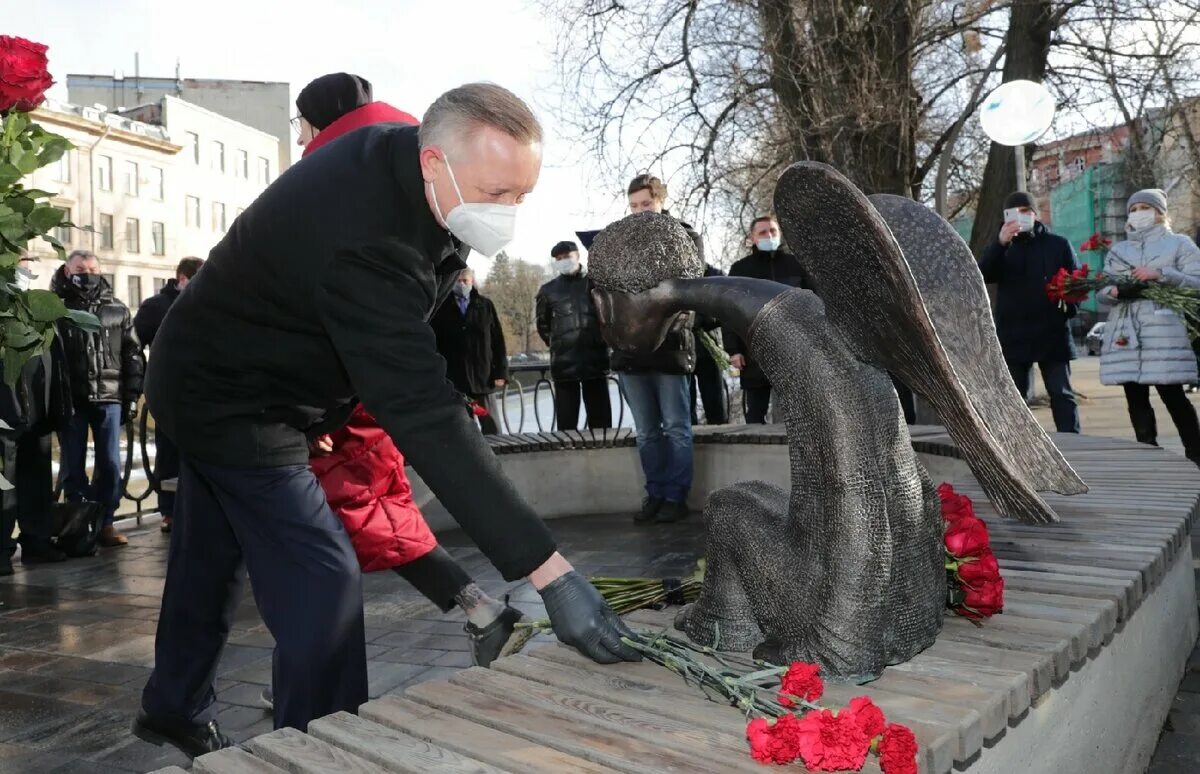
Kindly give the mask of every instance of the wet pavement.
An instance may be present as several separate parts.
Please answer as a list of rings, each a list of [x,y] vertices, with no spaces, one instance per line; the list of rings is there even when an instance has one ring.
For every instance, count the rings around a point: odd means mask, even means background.
[[[98,558],[71,560],[63,564],[24,566],[15,558],[16,575],[0,579],[0,774],[144,772],[188,762],[183,754],[136,740],[128,731],[153,662],[153,640],[166,564],[167,537],[159,534],[157,517],[149,517],[141,527],[130,528],[128,547],[103,550]],[[364,576],[370,697],[399,692],[412,683],[438,678],[470,664],[461,614],[442,614],[389,571]],[[699,517],[678,525],[635,526],[627,515],[559,520],[551,524],[562,550],[585,575],[674,577],[690,571],[698,554],[701,530]],[[270,682],[272,638],[260,620],[248,589],[218,670],[217,691],[222,728],[239,742],[272,729],[271,719],[258,702],[263,687]],[[512,603],[536,618],[545,615],[538,595],[526,582],[507,584],[461,533],[448,533],[441,541],[493,597],[511,593]]]

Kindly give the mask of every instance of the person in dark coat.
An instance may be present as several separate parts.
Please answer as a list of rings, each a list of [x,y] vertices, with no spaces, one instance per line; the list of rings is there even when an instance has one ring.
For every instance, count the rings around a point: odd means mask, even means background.
[[[306,729],[310,720],[340,711],[354,712],[368,698],[361,572],[353,546],[310,467],[310,442],[341,427],[360,403],[378,421],[439,500],[508,581],[527,577],[540,594],[558,639],[601,662],[639,659],[619,638],[630,634],[597,592],[558,551],[549,531],[504,475],[487,443],[465,414],[461,395],[449,382],[428,321],[458,278],[470,249],[492,257],[511,240],[516,208],[536,182],[541,162],[541,129],[526,103],[498,85],[469,83],[435,99],[418,127],[392,123],[365,126],[338,138],[285,171],[238,217],[164,321],[151,352],[146,397],[153,414],[182,452],[179,489],[152,672],[133,728],[138,737],[196,755],[232,744],[219,729],[213,679],[241,592],[240,571],[244,562],[260,613],[276,643],[273,676],[276,727]]]
[[[178,262],[175,279],[168,281],[158,294],[142,303],[134,317],[134,328],[140,342],[147,349],[151,347],[155,336],[172,304],[203,265],[204,260],[196,257],[187,257]],[[159,511],[162,516],[161,531],[168,534],[171,530],[176,492],[162,489],[162,481],[177,478],[179,473],[179,455],[177,446],[155,425],[155,458],[154,477]]]
[[[694,328],[696,314],[686,311],[676,318],[658,349],[648,353],[613,350],[611,361],[613,370],[618,372],[622,391],[633,415],[640,461],[646,480],[646,494],[641,509],[634,516],[635,521],[673,522],[689,516],[687,501],[694,475],[693,439],[691,417],[690,383],[696,364]],[[652,212],[665,214],[666,186],[656,176],[644,174],[634,178],[626,189],[631,213]],[[703,240],[692,227],[680,221],[693,240],[703,262]]]
[[[1023,396],[1029,398],[1033,365],[1038,364],[1049,398],[1057,432],[1081,432],[1076,396],[1070,382],[1070,361],[1076,356],[1068,322],[1076,314],[1077,306],[1069,303],[1065,311],[1049,299],[1045,288],[1059,269],[1074,270],[1079,266],[1072,248],[1066,239],[1054,234],[1039,220],[1034,201],[1027,192],[1018,191],[1009,195],[1004,202],[1005,220],[997,239],[985,249],[979,263],[985,282],[997,284],[996,324],[999,341],[1013,380]]]
[[[71,415],[71,399],[65,371],[65,357],[60,336],[55,336],[49,349],[26,363],[14,385],[10,387],[0,371],[0,418],[9,428],[0,431],[0,471],[14,487],[0,494],[0,576],[13,574],[10,558],[17,545],[12,540],[13,528],[19,525],[22,563],[63,561],[68,557],[53,545],[49,518],[54,489],[50,433],[65,431]],[[32,270],[33,260],[21,258],[16,270],[16,285],[26,291],[35,277]]]
[[[503,331],[497,311],[491,300],[480,294],[475,285],[474,270],[463,269],[452,288],[452,293],[429,320],[437,340],[437,351],[446,361],[447,378],[467,399],[483,408],[486,412],[477,416],[484,435],[499,433],[497,407],[493,397],[495,389],[504,387],[508,377],[508,363]]]
[[[581,265],[578,246],[573,241],[561,241],[550,250],[554,269],[558,275],[540,288],[535,300],[535,316],[539,336],[550,349],[551,375],[555,389],[555,415],[559,429],[577,429],[581,399],[587,410],[587,427],[591,429],[609,428],[613,425],[609,387],[609,349],[601,334],[590,292],[592,285]]]
[[[752,220],[747,239],[752,248],[751,253],[734,263],[729,272],[730,277],[746,277],[769,280],[793,287],[813,289],[810,277],[795,256],[782,248],[782,232],[774,215],[763,215]],[[750,357],[748,344],[733,331],[725,328],[723,335],[725,349],[729,353],[732,366],[740,372],[740,379],[745,402],[745,419],[748,424],[763,424],[770,405],[772,388],[769,381],[758,364]]]
[[[64,496],[68,502],[95,501],[105,506],[104,524],[98,543],[106,547],[124,546],[128,541],[112,524],[121,499],[122,475],[120,445],[121,425],[135,420],[143,383],[144,355],[134,332],[131,314],[126,305],[113,297],[112,289],[101,275],[98,259],[89,251],[76,249],[54,275],[51,286],[69,309],[87,311],[99,318],[101,331],[91,332],[72,325],[60,324],[72,395],[74,412],[67,429],[61,436]],[[89,428],[94,442],[95,460],[91,482],[87,476],[86,462]]]
[[[705,423],[711,425],[722,425],[728,423],[728,409],[723,371],[701,340],[702,333],[708,336],[720,347],[721,331],[720,321],[697,313],[694,328],[694,335],[696,339],[696,365],[690,384],[690,401],[691,421],[694,426],[700,423],[697,408],[698,399],[704,409]],[[723,272],[710,264],[705,263],[704,277],[725,276]]]

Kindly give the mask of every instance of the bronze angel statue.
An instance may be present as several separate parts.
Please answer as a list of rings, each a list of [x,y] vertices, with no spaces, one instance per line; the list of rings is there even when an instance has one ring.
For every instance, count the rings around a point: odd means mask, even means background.
[[[697,642],[728,650],[749,650],[770,663],[815,662],[831,677],[867,681],[932,644],[941,627],[946,595],[940,500],[913,448],[888,371],[931,404],[995,507],[1006,516],[1034,523],[1056,520],[1038,491],[1078,494],[1087,489],[1032,416],[1004,367],[982,278],[966,245],[944,220],[914,201],[894,196],[867,197],[828,165],[797,162],[782,175],[775,192],[775,207],[787,242],[815,280],[816,292],[749,278],[701,278],[703,267],[686,232],[670,217],[643,213],[614,223],[597,236],[588,257],[595,299],[604,334],[612,346],[632,351],[656,349],[677,314],[692,310],[718,319],[741,335],[770,379],[786,426],[790,464],[790,489],[763,481],[742,481],[711,493],[704,510],[707,566],[701,597],[680,613],[675,625]]]

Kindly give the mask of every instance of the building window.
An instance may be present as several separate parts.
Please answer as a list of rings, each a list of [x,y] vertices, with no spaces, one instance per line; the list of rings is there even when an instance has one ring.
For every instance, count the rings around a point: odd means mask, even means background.
[[[72,151],[67,150],[54,165],[54,181],[66,183],[71,182],[71,167]]]
[[[211,161],[211,168],[216,171],[223,173],[225,172],[225,147],[223,142],[217,141],[213,141],[212,146],[213,157]]]
[[[131,275],[127,277],[128,297],[128,306],[131,308],[137,308],[142,303],[142,297],[141,276]]]
[[[190,196],[186,196],[185,221],[187,226],[196,228],[200,227],[200,201],[198,197]]]
[[[136,254],[140,252],[140,221],[136,218],[127,218],[125,225],[125,239],[127,252]]]
[[[72,227],[65,225],[57,225],[52,232],[52,236],[65,246],[69,246],[72,240]],[[71,219],[71,209],[66,207],[54,207],[58,210],[63,213],[63,223],[68,223]]]
[[[226,215],[225,204],[218,202],[213,202],[212,207],[212,222],[213,230],[222,233],[226,232]]]
[[[163,223],[159,222],[152,222],[152,255],[165,255],[165,227]]]
[[[105,281],[110,288],[115,289],[115,275],[111,273],[102,273],[101,275],[103,280]]]
[[[105,156],[100,156],[97,161],[97,184],[99,189],[105,191],[111,191],[113,183],[113,161],[111,157]]]
[[[128,196],[137,197],[139,192],[138,171],[138,165],[136,162],[128,161],[124,163],[124,194]]]
[[[259,157],[259,183],[263,185],[269,185],[271,181],[270,174],[270,160],[264,157]]]
[[[100,247],[103,249],[113,249],[113,215],[102,213],[99,215],[100,235]]]
[[[165,278],[155,277],[152,281],[155,294],[159,293],[166,285],[167,281]]]
[[[186,132],[187,139],[192,149],[193,164],[200,165],[200,142],[199,135],[193,132]]]
[[[165,200],[165,174],[163,169],[159,167],[152,167],[150,176],[151,188],[151,193],[154,200],[161,201]]]
[[[237,150],[237,160],[235,170],[235,175],[243,179],[249,179],[249,170],[248,153],[244,150]]]

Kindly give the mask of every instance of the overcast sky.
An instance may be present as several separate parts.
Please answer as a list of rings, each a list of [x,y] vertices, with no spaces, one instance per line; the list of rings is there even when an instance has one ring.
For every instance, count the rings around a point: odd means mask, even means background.
[[[349,71],[371,80],[376,98],[419,116],[435,97],[447,89],[468,81],[487,80],[502,84],[533,103],[547,131],[546,162],[537,188],[520,210],[517,236],[509,254],[547,264],[551,245],[582,229],[598,228],[626,212],[623,195],[588,184],[592,167],[558,131],[554,116],[544,108],[555,101],[553,28],[527,0],[345,0],[341,2],[226,0],[181,3],[170,0],[44,0],[13,5],[5,14],[4,32],[48,44],[51,72],[60,83],[50,95],[65,100],[67,72],[133,75],[135,51],[139,53],[142,76],[173,76],[178,58],[182,76],[291,82],[293,95],[312,78],[328,72]],[[487,262],[475,254],[470,263],[485,272]]]

